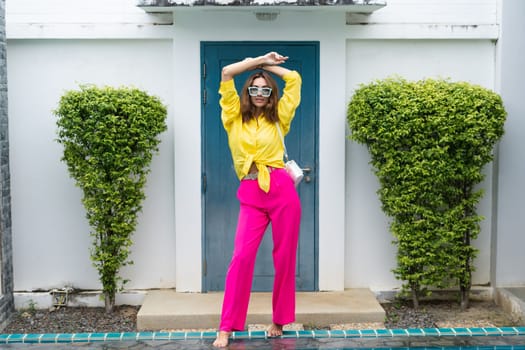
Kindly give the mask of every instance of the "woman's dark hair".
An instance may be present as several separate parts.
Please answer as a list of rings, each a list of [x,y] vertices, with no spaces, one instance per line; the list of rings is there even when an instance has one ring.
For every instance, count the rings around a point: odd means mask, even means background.
[[[264,71],[260,71],[251,75],[246,81],[242,90],[241,97],[241,113],[243,122],[247,122],[256,117],[255,112],[256,107],[252,103],[248,91],[248,87],[252,85],[254,80],[258,78],[262,78],[266,80],[267,86],[271,88],[272,92],[268,99],[268,103],[264,109],[264,117],[270,122],[274,123],[279,120],[277,110],[279,94],[277,83],[271,75]]]

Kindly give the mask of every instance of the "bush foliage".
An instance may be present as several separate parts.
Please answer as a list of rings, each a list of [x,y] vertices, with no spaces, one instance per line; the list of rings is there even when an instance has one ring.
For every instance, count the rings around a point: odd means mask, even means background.
[[[125,282],[118,275],[119,270],[126,265],[132,263],[129,259],[131,236],[137,224],[137,216],[142,207],[146,177],[153,154],[157,151],[160,142],[159,134],[166,130],[165,122],[167,111],[159,99],[134,88],[117,88],[86,85],[77,90],[67,91],[61,98],[56,112],[58,131],[58,141],[64,148],[62,160],[67,164],[70,175],[83,192],[83,203],[87,212],[86,216],[92,228],[93,246],[91,250],[91,258],[98,272],[104,293],[106,309],[109,313],[113,310],[115,295]]]
[[[468,83],[429,79],[413,82],[398,78],[390,78],[361,86],[355,93],[348,106],[347,118],[351,132],[350,138],[366,145],[371,156],[371,163],[380,183],[379,195],[383,211],[392,219],[390,229],[397,245],[397,266],[393,271],[396,277],[404,282],[403,286],[404,292],[411,292],[414,305],[418,306],[420,297],[427,294],[431,288],[460,287],[462,307],[468,307],[468,294],[470,290],[474,259],[477,251],[471,244],[480,231],[479,223],[483,218],[476,213],[476,207],[484,191],[476,186],[484,179],[483,166],[493,159],[493,147],[502,135],[506,114],[500,97],[492,91]]]

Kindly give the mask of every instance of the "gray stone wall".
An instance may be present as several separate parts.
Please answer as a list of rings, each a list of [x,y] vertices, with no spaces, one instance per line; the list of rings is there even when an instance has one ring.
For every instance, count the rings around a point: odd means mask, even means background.
[[[6,51],[5,10],[5,0],[0,0],[0,269],[1,286],[0,295],[0,330],[4,328],[9,318],[12,314],[14,310],[13,287],[12,248],[11,215],[9,156],[8,119],[7,74]]]

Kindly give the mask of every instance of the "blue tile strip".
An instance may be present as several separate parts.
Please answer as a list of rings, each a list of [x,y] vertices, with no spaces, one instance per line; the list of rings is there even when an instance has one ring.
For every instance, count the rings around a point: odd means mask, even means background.
[[[363,338],[408,337],[469,337],[492,336],[525,336],[525,327],[508,327],[494,328],[440,328],[406,329],[330,330],[318,330],[284,331],[282,338]],[[217,336],[217,332],[125,332],[123,333],[91,333],[61,334],[0,334],[0,344],[18,344],[22,343],[31,344],[58,343],[81,343],[127,341],[170,341],[193,340],[208,340],[213,339]],[[232,332],[232,339],[264,339],[268,337],[266,331]]]

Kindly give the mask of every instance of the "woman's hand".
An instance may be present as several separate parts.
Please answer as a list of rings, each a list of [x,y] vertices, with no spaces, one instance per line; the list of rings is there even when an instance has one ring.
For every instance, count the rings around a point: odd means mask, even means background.
[[[259,68],[261,68],[269,72],[277,75],[282,78],[282,77],[290,72],[290,70],[280,65],[288,60],[289,56],[283,56],[275,52],[270,52],[261,57],[260,55],[259,59],[262,59],[263,62]]]
[[[276,52],[269,52],[263,56],[263,61],[264,61],[263,65],[270,65],[268,66],[278,65],[284,63],[288,58],[287,56],[283,56],[279,54]]]

